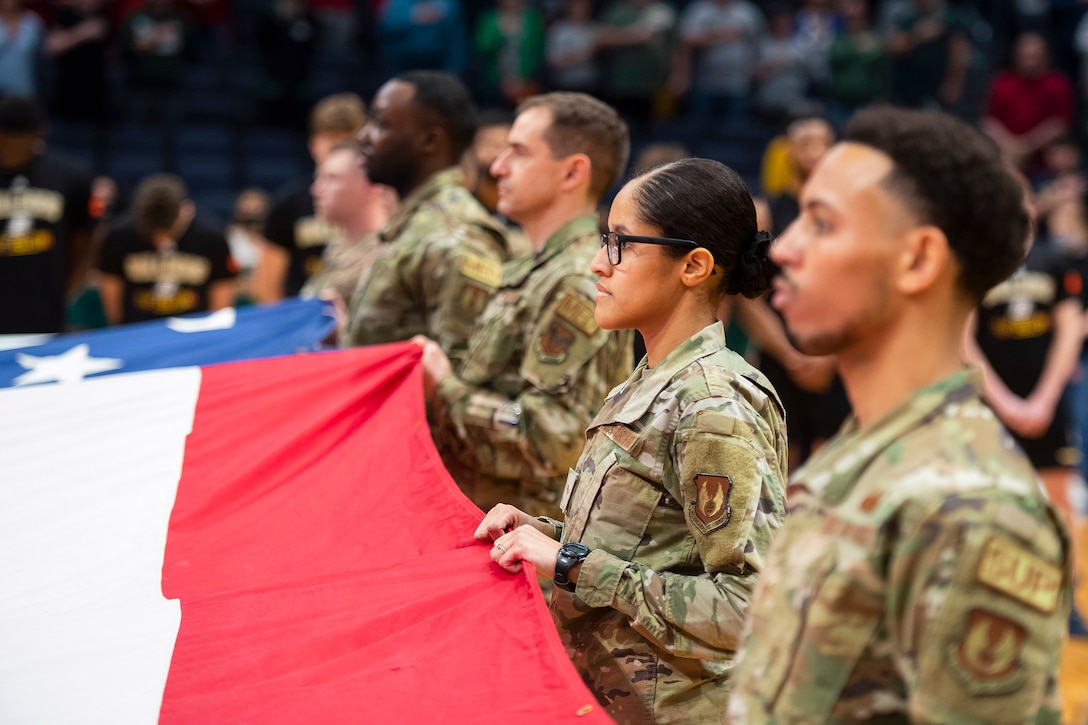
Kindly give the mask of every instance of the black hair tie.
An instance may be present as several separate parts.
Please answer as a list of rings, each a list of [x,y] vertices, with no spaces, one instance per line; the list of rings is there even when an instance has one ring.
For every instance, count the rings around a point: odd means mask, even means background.
[[[753,240],[738,257],[733,274],[734,286],[739,286],[750,280],[756,279],[762,275],[765,261],[767,260],[770,246],[773,241],[773,235],[766,231],[758,231]]]

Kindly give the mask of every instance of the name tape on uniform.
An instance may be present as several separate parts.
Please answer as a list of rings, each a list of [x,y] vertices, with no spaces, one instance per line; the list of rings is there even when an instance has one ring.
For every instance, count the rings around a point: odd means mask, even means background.
[[[985,544],[977,571],[978,580],[991,588],[1044,613],[1052,613],[1058,605],[1062,582],[1062,572],[1058,567],[1050,564],[1003,537],[994,536]]]

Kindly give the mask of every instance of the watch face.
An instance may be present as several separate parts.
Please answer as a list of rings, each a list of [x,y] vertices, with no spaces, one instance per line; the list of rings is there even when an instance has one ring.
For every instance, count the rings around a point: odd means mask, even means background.
[[[583,557],[587,556],[590,550],[586,545],[578,542],[570,542],[563,545],[560,550],[562,554],[568,557]]]

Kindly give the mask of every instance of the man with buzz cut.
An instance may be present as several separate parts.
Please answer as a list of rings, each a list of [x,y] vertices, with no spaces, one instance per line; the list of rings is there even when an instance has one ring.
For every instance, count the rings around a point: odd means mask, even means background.
[[[463,364],[452,363],[435,342],[422,338],[425,387],[430,403],[433,435],[449,471],[468,496],[485,511],[500,502],[512,503],[532,515],[559,515],[558,500],[568,471],[576,462],[584,444],[584,431],[610,389],[627,378],[632,368],[630,331],[612,332],[598,328],[594,316],[597,277],[590,272],[590,262],[601,246],[595,207],[625,168],[629,150],[628,129],[614,109],[589,96],[577,93],[551,93],[530,98],[520,105],[505,148],[490,168],[498,183],[498,212],[520,224],[535,253],[505,264],[500,287],[477,320]]]
[[[1056,686],[1061,644],[1071,601],[1068,539],[1057,510],[1047,498],[1031,463],[980,396],[979,375],[963,366],[962,342],[968,317],[988,290],[1014,272],[1025,258],[1030,225],[1020,186],[1003,165],[996,146],[976,130],[945,114],[874,108],[857,113],[840,142],[824,157],[800,193],[801,215],[776,242],[770,256],[781,268],[772,299],[801,353],[835,356],[854,414],[826,447],[794,474],[787,492],[788,515],[759,574],[726,721],[737,723],[850,723],[854,722],[993,723],[1059,722]]]
[[[516,240],[466,189],[459,163],[475,132],[476,107],[466,86],[454,76],[437,71],[415,71],[402,74],[383,84],[372,101],[369,120],[358,135],[369,181],[392,187],[400,199],[400,205],[379,233],[378,259],[360,280],[351,302],[347,326],[340,341],[349,346],[403,341],[422,334],[438,341],[446,355],[458,361],[463,358],[473,324],[501,282],[501,264],[519,251]]]

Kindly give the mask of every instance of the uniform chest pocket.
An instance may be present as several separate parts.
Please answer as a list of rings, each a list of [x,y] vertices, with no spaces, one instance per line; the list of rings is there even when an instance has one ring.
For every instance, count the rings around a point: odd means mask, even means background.
[[[664,494],[661,489],[632,472],[625,463],[627,456],[621,452],[612,451],[598,463],[590,476],[583,472],[572,488],[566,512],[565,538],[571,541],[581,541],[592,549],[602,549],[626,560],[633,559],[639,547],[644,544],[651,519]]]

